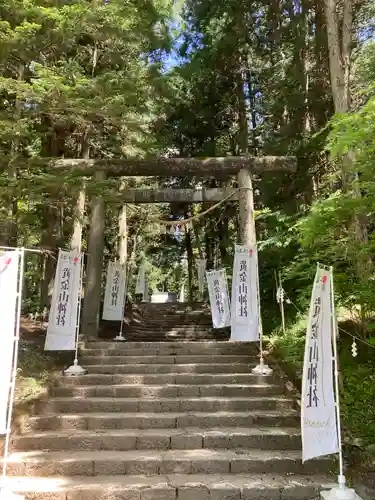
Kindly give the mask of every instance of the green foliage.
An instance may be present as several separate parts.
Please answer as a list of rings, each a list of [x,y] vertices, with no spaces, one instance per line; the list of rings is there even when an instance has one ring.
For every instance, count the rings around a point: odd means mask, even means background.
[[[46,389],[46,385],[51,379],[51,373],[59,371],[68,366],[71,361],[71,353],[52,353],[46,354],[44,351],[44,343],[40,340],[21,340],[19,350],[16,393],[16,400],[18,410],[27,405],[33,402],[45,393]]]
[[[299,377],[301,377],[302,373],[304,351],[307,322],[306,317],[300,317],[297,321],[288,328],[284,335],[279,331],[277,329],[271,339],[270,343],[273,348],[288,364]]]
[[[372,258],[374,251],[373,219],[375,206],[375,186],[374,182],[375,166],[375,97],[373,93],[375,78],[375,67],[373,59],[373,41],[364,47],[357,60],[358,70],[367,86],[366,91],[359,89],[357,96],[362,99],[363,104],[348,114],[336,116],[331,120],[327,146],[332,160],[345,169],[347,178],[345,189],[341,188],[340,179],[335,171],[327,173],[322,183],[321,195],[312,206],[309,212],[298,222],[297,229],[299,239],[306,254],[313,254],[317,260],[334,265],[336,272],[336,288],[341,303],[353,312],[360,307],[360,319],[373,317],[375,309],[375,283],[372,278],[373,272]],[[338,189],[332,189],[335,184]]]
[[[342,398],[342,415],[344,423],[351,431],[354,436],[361,437],[369,444],[375,444],[375,418],[374,414],[373,403],[375,396],[375,379],[374,370],[375,366],[374,359],[363,364],[358,364],[355,360],[351,359],[349,354],[340,357],[344,388]]]

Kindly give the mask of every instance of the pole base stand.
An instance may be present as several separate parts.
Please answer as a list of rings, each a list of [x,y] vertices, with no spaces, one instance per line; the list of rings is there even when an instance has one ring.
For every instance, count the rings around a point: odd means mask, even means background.
[[[11,491],[5,488],[1,488],[0,491],[0,500],[23,500],[25,499],[24,495],[18,494]]]
[[[267,376],[272,374],[273,372],[272,368],[271,368],[266,364],[264,364],[264,362],[262,358],[261,357],[260,362],[252,371],[253,375]]]
[[[78,364],[78,360],[76,359],[75,358],[73,365],[72,365],[67,369],[63,371],[64,375],[69,376],[78,376],[87,374],[87,370],[83,368]]]
[[[127,338],[123,337],[122,333],[120,333],[113,339],[116,341],[126,341],[126,339]]]
[[[349,488],[345,487],[335,487],[330,490],[322,491],[320,495],[322,500],[362,500],[360,496],[356,493],[354,489]]]

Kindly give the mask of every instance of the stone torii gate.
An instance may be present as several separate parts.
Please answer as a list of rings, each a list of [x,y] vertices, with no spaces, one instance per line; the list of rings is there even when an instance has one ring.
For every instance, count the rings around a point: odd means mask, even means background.
[[[205,189],[197,190],[183,189],[179,190],[173,189],[148,190],[126,189],[118,195],[123,203],[151,203],[166,202],[186,203],[215,202],[220,201],[233,192],[232,200],[238,199],[239,207],[240,243],[246,245],[256,242],[252,180],[251,174],[279,171],[290,173],[296,170],[296,158],[288,156],[279,157],[271,156],[254,157],[244,156],[238,157],[206,158],[178,158],[99,160],[73,159],[50,160],[48,164],[58,171],[69,170],[74,176],[91,176],[95,182],[105,181],[109,177],[147,176],[188,177],[202,178],[208,176],[214,176],[218,179],[225,179],[235,174],[237,178],[238,193],[227,189]],[[91,200],[91,221],[88,239],[88,259],[83,314],[83,332],[86,336],[94,337],[98,335],[103,255],[95,249],[103,248],[105,225],[105,199],[99,195]]]

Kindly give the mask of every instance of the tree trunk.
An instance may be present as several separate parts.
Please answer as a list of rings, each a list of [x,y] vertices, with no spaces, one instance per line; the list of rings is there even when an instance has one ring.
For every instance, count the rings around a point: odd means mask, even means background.
[[[82,248],[82,238],[83,228],[85,209],[86,195],[85,190],[85,183],[83,179],[82,187],[80,191],[77,199],[75,208],[74,215],[73,231],[71,241],[71,249],[80,252]],[[86,129],[82,136],[81,149],[81,154],[82,158],[88,160],[90,156],[89,131],[90,130]]]
[[[193,295],[194,297],[193,290],[194,276],[193,272],[194,264],[194,259],[192,241],[190,230],[185,224],[185,239],[187,256],[188,268],[188,284],[189,302],[193,302]]]
[[[91,207],[91,220],[88,241],[88,254],[85,291],[82,318],[83,316],[83,332],[86,338],[97,338],[99,329],[99,319],[101,292],[101,283],[103,259],[105,224],[105,205],[103,200],[99,195],[93,199]],[[105,180],[105,173],[102,171],[97,171],[93,180],[99,182]]]
[[[57,257],[57,252],[56,231],[57,219],[55,207],[46,204],[43,208],[42,220],[43,224],[42,234],[40,242],[41,248],[56,252],[56,259]],[[57,261],[47,254],[41,263],[42,271],[42,275],[40,295],[40,312],[45,307],[49,308],[53,286],[54,274],[56,269]]]
[[[243,74],[241,69],[239,69],[236,76],[237,80],[236,85],[237,96],[238,102],[238,126],[239,130],[238,137],[238,143],[240,155],[246,155],[248,152],[248,127],[246,107],[244,92],[244,83]],[[241,60],[238,65],[241,66]]]
[[[250,68],[247,73],[248,94],[249,108],[249,117],[251,125],[251,143],[250,150],[252,155],[256,156],[258,148],[257,141],[257,131],[256,108],[256,98],[255,96],[257,91],[255,83],[255,77],[252,73]]]
[[[228,235],[229,233],[229,216],[225,216],[225,211],[220,218],[219,223],[217,227],[217,238],[219,242],[220,258],[222,268],[225,267],[227,258]]]
[[[207,269],[210,270],[214,268],[214,257],[212,241],[212,227],[211,220],[208,218],[205,223],[205,250],[207,262]]]
[[[327,27],[327,34],[329,51],[330,71],[331,83],[334,105],[336,113],[346,113],[350,111],[350,69],[353,22],[352,5],[352,0],[344,0],[343,5],[342,19],[339,18],[337,4],[337,0],[325,0],[325,11]],[[353,255],[353,259],[356,263],[358,277],[362,282],[366,282],[372,274],[372,263],[369,258],[361,256],[361,253],[357,251],[358,246],[368,243],[368,235],[366,221],[355,215],[352,220],[350,229],[354,237]],[[347,192],[351,189],[351,193],[354,198],[360,198],[361,194],[355,185],[349,186],[351,180],[357,181],[358,174],[352,172],[352,168],[354,161],[354,154],[350,150],[347,154],[343,155],[341,162],[342,180],[343,190]]]
[[[119,217],[119,227],[118,225],[119,234],[118,251],[120,264],[125,265],[127,261],[128,253],[128,243],[127,220],[127,206],[125,202],[120,210]],[[123,182],[120,189],[122,190],[125,189],[125,183]]]
[[[204,256],[201,245],[200,230],[200,226],[198,225],[199,223],[195,220],[196,221],[192,221],[193,231],[194,233],[195,245],[197,249],[199,257],[199,259],[204,259]]]
[[[5,246],[12,246],[16,247],[18,242],[18,234],[16,217],[18,208],[17,199],[11,194],[7,211],[7,220],[5,232],[3,238]],[[10,161],[8,167],[8,177],[10,182],[14,182],[17,176],[17,166],[13,163],[19,151],[19,139],[15,138],[12,142],[11,146]],[[14,120],[16,121],[20,118],[21,110],[21,103],[17,96],[15,102]],[[20,64],[17,76],[17,80],[20,82],[24,80],[24,73],[25,69],[24,64]]]
[[[128,205],[124,204],[120,211],[119,218],[119,250],[118,252],[119,256],[120,264],[124,265],[127,261],[127,206]]]
[[[349,79],[350,73],[350,62],[352,34],[352,0],[345,0],[343,3],[343,12],[342,25],[340,30],[340,19],[339,20],[337,0],[325,0],[325,12],[329,53],[330,69],[331,84],[335,110],[336,113],[345,113],[349,111],[350,107]],[[340,42],[340,31],[341,35],[342,45]]]

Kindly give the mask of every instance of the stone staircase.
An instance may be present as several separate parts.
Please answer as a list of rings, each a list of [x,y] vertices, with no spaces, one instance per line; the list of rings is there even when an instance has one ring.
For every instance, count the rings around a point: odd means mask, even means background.
[[[168,303],[164,304],[152,303],[133,304],[133,317],[125,332],[126,338],[131,341],[149,340],[158,341],[169,341],[192,340],[196,341],[205,340],[227,340],[230,334],[229,329],[213,329],[210,308],[204,303]]]
[[[333,463],[326,459],[310,461],[302,466],[299,415],[293,400],[284,394],[282,384],[277,376],[261,377],[252,374],[251,369],[257,362],[255,344],[201,340],[197,341],[167,341],[164,336],[162,342],[91,342],[82,351],[81,364],[89,370],[87,375],[76,377],[59,376],[51,389],[50,397],[38,405],[34,415],[20,421],[20,432],[12,437],[12,452],[8,467],[8,482],[13,491],[24,494],[27,500],[317,500],[322,485],[332,481],[328,475]],[[163,323],[157,324],[156,313],[145,318],[151,339],[158,327],[163,331]],[[179,322],[183,316],[178,305]],[[184,320],[189,320],[187,310]]]

